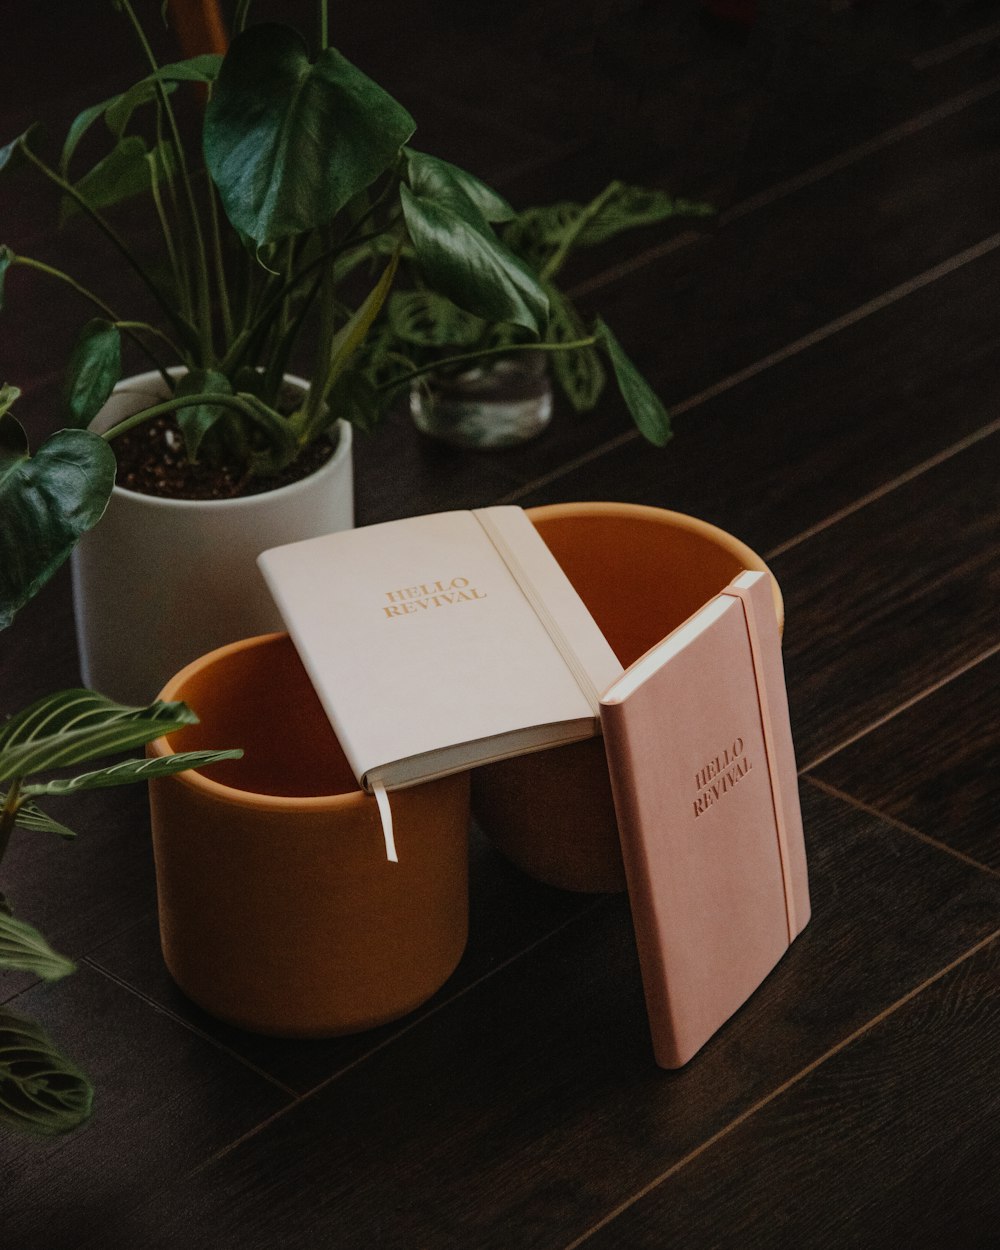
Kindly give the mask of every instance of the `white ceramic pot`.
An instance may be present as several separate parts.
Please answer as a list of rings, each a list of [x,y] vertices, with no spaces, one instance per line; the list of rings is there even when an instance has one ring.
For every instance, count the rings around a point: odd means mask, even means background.
[[[284,628],[255,563],[257,555],[268,547],[353,527],[353,479],[350,424],[340,420],[338,445],[331,459],[311,476],[268,493],[227,500],[194,501],[159,498],[115,487],[104,518],[79,542],[72,559],[75,616],[83,682],[93,689],[125,703],[142,704],[154,698],[169,677],[197,657],[228,642]],[[123,380],[90,427],[101,432],[166,395],[162,380],[156,372]],[[305,387],[304,381],[290,376],[289,383]]]

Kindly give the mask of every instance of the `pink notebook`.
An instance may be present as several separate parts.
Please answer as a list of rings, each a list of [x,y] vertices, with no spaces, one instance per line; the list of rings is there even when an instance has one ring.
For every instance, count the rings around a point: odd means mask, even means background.
[[[601,713],[656,1062],[667,1069],[684,1065],[760,985],[810,918],[810,904],[798,791],[778,631],[767,574],[747,572],[632,665],[601,699]]]

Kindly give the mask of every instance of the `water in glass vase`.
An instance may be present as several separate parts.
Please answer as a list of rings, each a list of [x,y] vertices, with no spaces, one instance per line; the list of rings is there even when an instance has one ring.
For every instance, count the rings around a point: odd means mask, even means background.
[[[498,358],[452,376],[430,375],[413,381],[410,396],[410,412],[419,431],[440,441],[464,448],[491,449],[513,447],[534,438],[546,428],[552,415],[552,393],[544,356],[539,353],[526,352],[516,356]]]

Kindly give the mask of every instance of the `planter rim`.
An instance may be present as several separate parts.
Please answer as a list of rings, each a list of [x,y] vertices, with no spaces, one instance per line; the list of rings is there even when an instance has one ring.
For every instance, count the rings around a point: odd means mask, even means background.
[[[318,478],[337,473],[345,459],[351,455],[352,426],[342,418],[337,418],[338,441],[333,453],[317,470],[296,481],[268,491],[226,499],[182,499],[162,497],[128,489],[115,483],[112,493],[130,501],[138,501],[150,507],[178,511],[190,511],[200,509],[222,510],[281,502],[305,489]],[[114,388],[113,394],[130,393],[135,387],[162,380],[160,373],[156,370],[122,379]],[[308,389],[309,383],[297,375],[285,374],[283,379],[294,386]],[[172,366],[166,371],[174,377],[188,372],[181,366]],[[99,415],[87,427],[94,430]]]
[[[171,775],[171,779],[217,801],[242,808],[266,811],[328,813],[364,803],[375,804],[375,799],[359,788],[355,791],[313,796],[285,796],[265,794],[230,786],[213,780],[195,769]],[[179,691],[191,676],[224,657],[256,648],[287,636],[282,630],[229,643],[199,657],[187,665],[171,678],[156,697],[161,700],[172,701],[179,699]],[[158,758],[177,754],[164,735],[148,743],[148,751]]]
[[[575,516],[613,515],[642,517],[668,523],[674,528],[694,533],[728,550],[746,562],[747,568],[768,573],[780,632],[784,627],[784,602],[780,586],[774,574],[763,558],[744,542],[720,527],[693,516],[650,505],[608,501],[579,502],[575,501],[536,506],[526,509],[527,515],[541,520]]]

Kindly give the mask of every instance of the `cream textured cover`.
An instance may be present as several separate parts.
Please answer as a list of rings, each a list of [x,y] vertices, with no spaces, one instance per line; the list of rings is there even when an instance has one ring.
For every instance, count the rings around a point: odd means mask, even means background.
[[[521,508],[507,506],[426,515],[336,533],[269,550],[258,561],[301,658],[360,784],[399,788],[490,761],[599,734],[599,695],[623,670],[589,612]]]
[[[661,1067],[676,1068],[687,1062],[762,982],[809,919],[810,907],[798,791],[778,633],[767,573],[746,573],[637,662],[604,694],[601,714],[655,1055]]]

